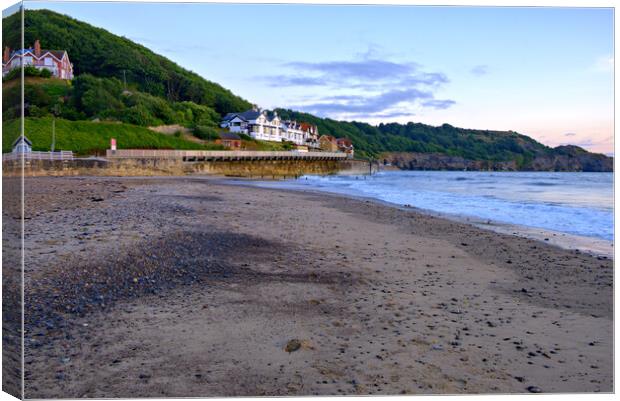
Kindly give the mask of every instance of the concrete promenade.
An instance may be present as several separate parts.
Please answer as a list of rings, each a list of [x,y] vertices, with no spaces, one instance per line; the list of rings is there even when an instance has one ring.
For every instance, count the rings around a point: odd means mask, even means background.
[[[347,154],[338,152],[307,152],[285,151],[208,151],[186,150],[166,150],[134,149],[106,150],[106,158],[111,159],[142,159],[146,158],[165,159],[180,159],[184,161],[222,161],[245,160],[342,160],[347,159]]]

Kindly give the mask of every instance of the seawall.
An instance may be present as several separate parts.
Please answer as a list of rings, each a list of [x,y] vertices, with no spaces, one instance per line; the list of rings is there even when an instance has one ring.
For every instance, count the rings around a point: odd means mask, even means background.
[[[84,175],[107,176],[170,176],[199,174],[272,179],[292,177],[309,174],[318,175],[343,174],[369,174],[369,165],[367,161],[346,159],[336,160],[228,160],[188,162],[178,159],[152,158],[139,158],[127,159],[91,159],[55,160],[24,160],[24,176],[73,176]],[[3,165],[3,176],[20,176],[22,171],[20,160],[4,160]]]

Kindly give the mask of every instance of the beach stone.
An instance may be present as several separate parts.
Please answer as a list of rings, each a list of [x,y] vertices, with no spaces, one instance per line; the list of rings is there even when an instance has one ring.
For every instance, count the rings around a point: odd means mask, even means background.
[[[291,339],[287,344],[285,348],[285,351],[289,353],[294,352],[300,349],[301,347],[301,343],[300,341],[296,339]]]
[[[542,391],[539,387],[535,386],[530,386],[526,389],[531,393],[541,393]]]

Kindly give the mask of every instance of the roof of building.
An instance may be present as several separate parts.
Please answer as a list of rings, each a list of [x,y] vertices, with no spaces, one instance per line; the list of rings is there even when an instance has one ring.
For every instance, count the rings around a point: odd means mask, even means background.
[[[41,49],[41,56],[46,55],[44,54],[49,53],[58,59],[61,60],[66,52],[65,50],[55,50]],[[35,56],[35,50],[32,48],[27,48],[25,49],[21,49],[15,50],[11,52],[10,57],[11,58],[15,55],[23,55],[27,53],[30,53]]]
[[[229,121],[233,119],[238,116],[240,118],[245,121],[256,120],[261,114],[265,114],[269,121],[270,120],[274,119],[272,118],[279,117],[275,112],[263,111],[255,109],[251,109],[244,112],[236,113],[229,113],[224,116],[223,121]]]
[[[329,141],[332,142],[336,141],[336,138],[330,135],[321,135],[320,140],[324,138]]]
[[[303,123],[300,123],[301,129],[305,131],[310,131],[314,129],[316,127],[311,124],[305,122],[301,122]]]
[[[234,133],[228,132],[220,132],[219,135],[220,139],[225,140],[241,140],[240,136]]]
[[[228,121],[233,119],[238,116],[240,118],[246,121],[253,120],[259,117],[261,113],[260,111],[256,110],[249,110],[244,112],[238,113],[229,113],[224,117],[223,121]]]
[[[339,138],[338,137],[337,142],[340,146],[340,144],[347,146],[351,146],[352,145],[352,141],[350,139],[346,138]]]
[[[15,147],[23,138],[23,140],[27,145],[32,146],[32,142],[26,137],[22,135],[21,135],[13,142],[12,147]]]

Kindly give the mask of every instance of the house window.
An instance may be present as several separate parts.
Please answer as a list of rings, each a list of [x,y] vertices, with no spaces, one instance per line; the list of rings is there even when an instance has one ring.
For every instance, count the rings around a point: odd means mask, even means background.
[[[44,60],[44,64],[47,66],[52,66],[53,64],[53,62],[51,58],[50,57],[46,57]]]
[[[23,60],[24,65],[29,65],[33,63],[33,61],[32,57],[28,56],[26,57],[24,57]]]

